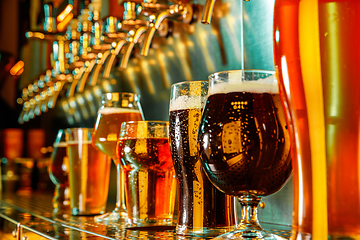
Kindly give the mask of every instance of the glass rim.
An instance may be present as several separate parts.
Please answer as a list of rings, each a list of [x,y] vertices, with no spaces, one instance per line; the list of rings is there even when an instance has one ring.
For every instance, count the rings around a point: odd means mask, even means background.
[[[226,70],[213,73],[208,76],[209,81],[210,81],[216,77],[220,77],[221,79],[220,75],[226,73],[238,72],[242,72],[242,71],[246,73],[248,72],[259,73],[267,73],[272,75],[276,73],[274,70],[270,70],[256,69],[238,69],[236,70]]]
[[[121,123],[121,125],[136,123],[157,123],[164,124],[162,123],[169,124],[169,121],[155,120],[140,120],[136,121],[126,121]]]
[[[186,81],[178,82],[171,85],[171,87],[173,87],[184,84],[193,82],[198,83],[207,82],[210,80],[188,80]]]

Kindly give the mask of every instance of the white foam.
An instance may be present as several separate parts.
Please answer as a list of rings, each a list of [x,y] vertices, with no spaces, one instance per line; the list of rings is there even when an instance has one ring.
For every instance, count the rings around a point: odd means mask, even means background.
[[[208,96],[188,96],[184,95],[179,97],[174,100],[171,100],[170,103],[170,111],[186,109],[202,109],[206,101],[207,97]]]
[[[99,109],[99,113],[103,115],[117,114],[120,113],[137,113],[141,112],[137,109],[124,108],[120,108],[104,107],[106,108]]]
[[[275,94],[279,93],[278,85],[277,82],[276,77],[272,75],[266,78],[254,81],[240,81],[239,78],[235,77],[231,79],[229,79],[229,81],[225,83],[218,83],[209,87],[209,95],[211,95],[219,93],[242,92],[263,93],[268,93]]]

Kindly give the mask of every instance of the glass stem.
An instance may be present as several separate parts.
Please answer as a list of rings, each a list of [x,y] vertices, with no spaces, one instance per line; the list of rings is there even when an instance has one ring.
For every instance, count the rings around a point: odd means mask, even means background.
[[[261,197],[249,194],[250,195],[245,195],[238,198],[242,208],[242,217],[238,226],[239,229],[250,229],[250,228],[254,230],[262,230],[262,228],[259,223],[257,216],[257,208],[259,204],[261,201]]]
[[[123,179],[124,178],[123,173],[121,166],[121,164],[116,164],[117,172],[117,176],[116,178],[117,182],[116,201],[116,207],[114,211],[115,212],[125,212],[126,210],[126,206],[124,192],[124,187],[122,183],[124,182]]]

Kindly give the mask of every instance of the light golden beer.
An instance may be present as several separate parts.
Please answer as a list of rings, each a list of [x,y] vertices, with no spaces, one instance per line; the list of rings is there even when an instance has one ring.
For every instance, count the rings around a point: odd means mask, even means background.
[[[71,195],[70,193],[71,206],[73,215],[91,215],[104,213],[106,206],[109,185],[110,163],[105,154],[97,150],[91,143],[91,141],[68,141],[69,167],[69,180]]]
[[[142,120],[142,114],[139,109],[116,108],[106,107],[99,110],[98,117],[96,125],[97,127],[93,134],[93,141],[95,145],[98,149],[112,158],[115,162],[115,164],[120,164],[117,159],[116,150],[116,146],[120,129],[121,123],[127,121],[131,121]]]
[[[359,30],[360,16],[360,0],[276,0],[274,14],[274,42],[275,64],[281,88],[282,96],[291,116],[294,128],[292,129],[294,164],[294,192],[293,239],[314,239],[318,240],[337,239],[360,239],[360,100],[359,70],[360,62],[360,34]]]

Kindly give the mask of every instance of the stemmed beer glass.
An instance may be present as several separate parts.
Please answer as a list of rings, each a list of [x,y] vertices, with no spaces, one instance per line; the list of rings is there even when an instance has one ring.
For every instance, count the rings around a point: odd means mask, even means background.
[[[210,75],[208,99],[205,105],[198,133],[198,149],[204,169],[211,182],[220,190],[227,194],[237,196],[242,208],[242,218],[235,230],[219,236],[220,239],[280,239],[282,238],[267,232],[260,226],[257,217],[257,207],[263,196],[267,196],[277,192],[284,186],[292,172],[289,137],[286,120],[278,92],[278,85],[273,72],[256,70],[239,70],[222,72]]]
[[[63,129],[59,129],[55,141],[53,144],[53,150],[51,155],[51,159],[48,170],[51,181],[55,184],[55,190],[53,199],[54,213],[70,213],[70,195],[68,174],[69,172],[69,162],[67,154],[67,142],[65,138],[65,132]]]
[[[108,155],[114,162],[117,168],[117,191],[116,208],[110,213],[95,217],[95,221],[116,221],[127,216],[124,195],[124,180],[123,171],[121,167],[120,161],[116,153],[116,147],[121,125],[122,122],[135,120],[143,120],[143,113],[140,104],[140,96],[136,94],[123,92],[121,93],[105,93],[102,97],[102,105],[98,111],[98,113],[94,128],[92,140],[93,144],[101,151]]]

